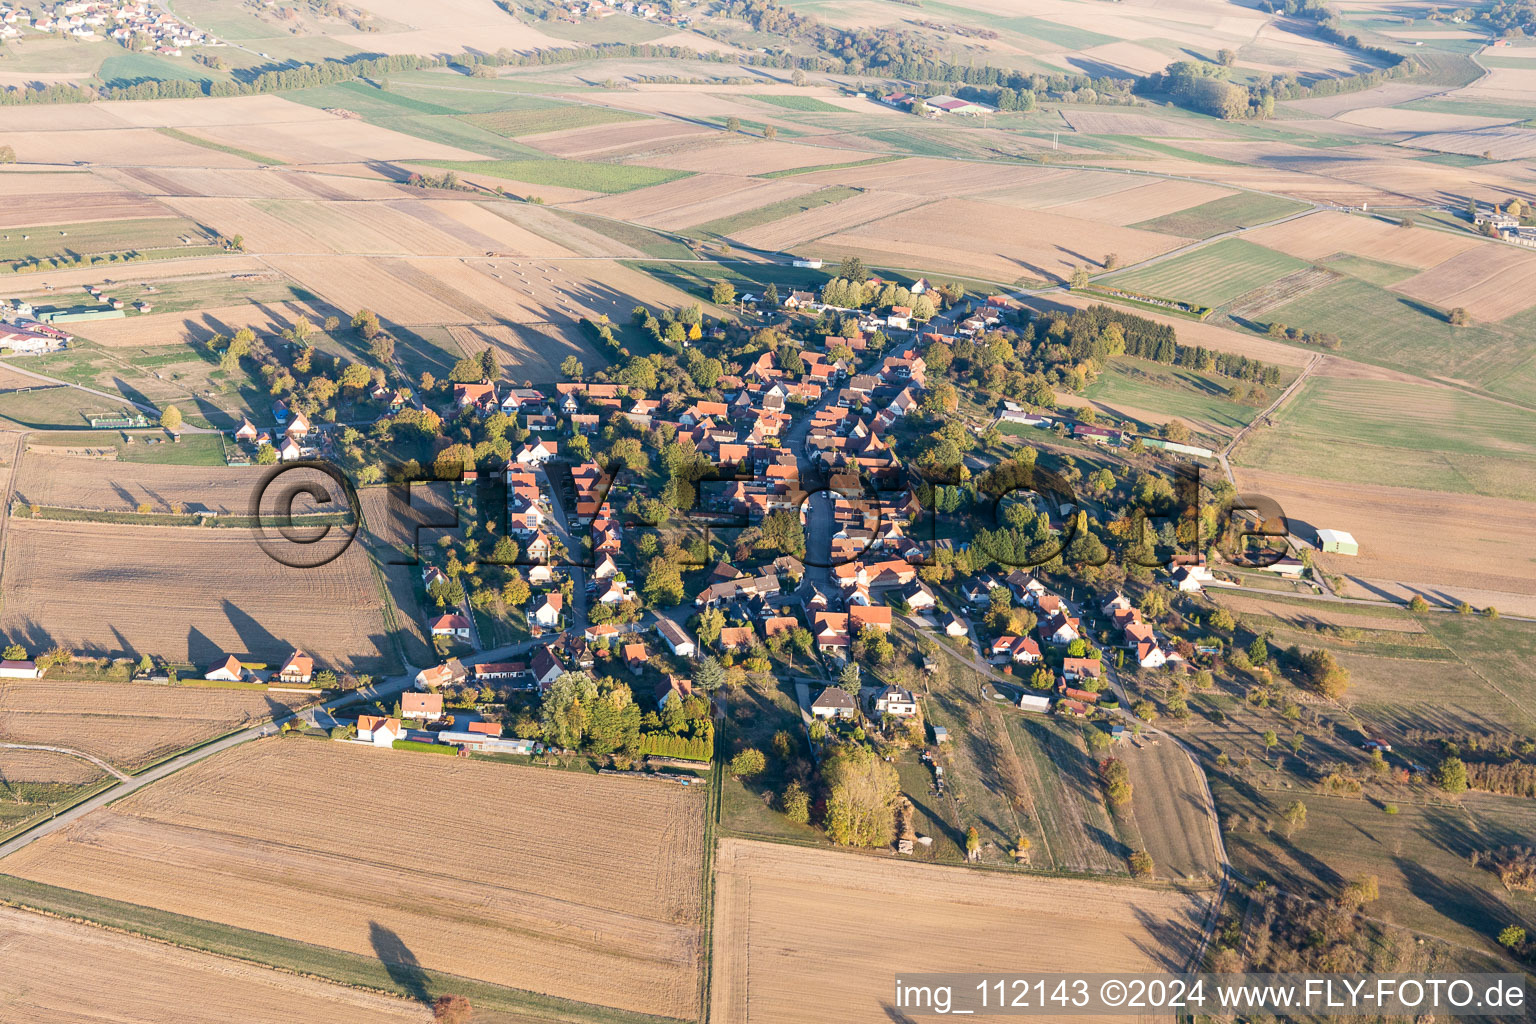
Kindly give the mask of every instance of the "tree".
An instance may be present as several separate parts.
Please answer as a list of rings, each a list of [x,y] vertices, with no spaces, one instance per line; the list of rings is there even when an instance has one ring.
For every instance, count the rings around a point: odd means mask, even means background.
[[[1282,811],[1282,817],[1287,824],[1286,835],[1288,839],[1296,831],[1304,827],[1307,819],[1307,807],[1302,801],[1291,801]]]
[[[21,644],[13,643],[4,648],[4,659],[8,661],[23,661],[28,659],[28,652]]]
[[[810,802],[809,797],[799,782],[791,780],[786,787],[780,798],[780,805],[785,815],[791,820],[804,825],[809,822]]]
[[[272,465],[277,461],[277,453],[274,447],[268,443],[264,443],[258,449],[256,455],[256,463],[263,466]]]
[[[440,1024],[467,1024],[472,1018],[472,1007],[467,998],[456,994],[445,994],[437,998],[433,1004],[433,1019]]]
[[[894,831],[894,810],[901,790],[895,766],[885,762],[866,745],[840,745],[823,763],[822,776],[828,790],[825,823],[829,837],[836,843],[849,846],[880,847],[890,844]]]
[[[858,664],[851,661],[843,666],[838,677],[838,687],[852,695],[857,702],[862,687],[860,670]]]
[[[1407,606],[1410,611],[1419,614],[1429,611],[1429,605],[1422,595],[1418,594],[1414,594]]]
[[[1103,259],[1103,268],[1107,271],[1116,269],[1120,263],[1120,259],[1117,253],[1112,252],[1105,255]]]
[[[738,133],[741,129],[741,121],[739,117],[732,115],[727,118],[726,123],[726,131],[733,133]]]
[[[370,342],[370,352],[376,364],[386,367],[392,364],[395,350],[395,343],[393,337],[387,333],[380,331],[373,336]]]
[[[695,673],[694,682],[695,686],[706,693],[712,693],[726,682],[726,672],[721,662],[711,654],[702,659]]]
[[[377,315],[366,307],[358,311],[351,319],[350,324],[364,339],[370,341],[380,332],[381,328]]]
[[[770,282],[763,291],[763,299],[764,305],[770,308],[778,307],[779,301],[779,294],[775,283]]]
[[[14,148],[10,145],[4,145],[0,147],[0,164],[16,163],[17,157]]]
[[[735,755],[729,763],[729,770],[732,775],[739,778],[749,778],[760,774],[766,769],[766,759],[764,754],[756,748],[746,748]]]
[[[763,136],[765,140],[772,141],[776,139],[777,135],[777,128],[772,125],[765,126]]]
[[[1300,665],[1304,679],[1318,692],[1331,699],[1337,700],[1346,691],[1349,680],[1349,671],[1338,664],[1330,651],[1319,649],[1303,654],[1300,659]]]
[[[1074,270],[1070,278],[1069,285],[1072,289],[1078,289],[1087,286],[1090,281],[1089,271],[1086,266],[1077,266]]]
[[[1141,878],[1150,877],[1154,870],[1154,860],[1146,850],[1137,850],[1132,853],[1128,859],[1134,875]]]
[[[1498,934],[1498,942],[1510,950],[1515,950],[1524,945],[1527,935],[1526,929],[1517,925],[1508,925]]]
[[[1468,777],[1465,762],[1454,756],[1445,756],[1436,767],[1433,774],[1433,782],[1443,791],[1452,795],[1458,795],[1468,790]]]
[[[544,695],[541,709],[542,731],[546,743],[558,749],[578,749],[584,741],[591,707],[598,699],[597,685],[585,671],[565,673],[556,678]]]
[[[806,76],[803,70],[799,68],[795,68],[792,73],[791,78],[792,84],[798,87],[803,87],[806,83]]]
[[[699,614],[699,619],[696,629],[696,637],[701,647],[712,646],[719,638],[725,623],[725,615],[717,608],[707,608]]]
[[[841,261],[837,277],[854,283],[861,284],[869,278],[869,273],[862,259],[856,256],[847,256]]]
[[[733,303],[736,297],[735,288],[729,281],[719,280],[713,284],[711,292],[711,301],[716,305],[723,306]]]
[[[1467,310],[1463,307],[1456,307],[1451,310],[1448,317],[1449,323],[1453,326],[1467,326],[1470,322],[1470,316]]]
[[[169,433],[179,433],[183,424],[183,418],[179,409],[174,405],[169,405],[162,412],[160,419],[160,426]]]
[[[978,859],[981,842],[978,829],[973,825],[968,828],[966,836],[966,851],[967,859],[974,861]]]
[[[675,561],[661,556],[652,561],[643,589],[647,601],[654,606],[669,606],[681,604],[685,595],[679,568]]]
[[[560,370],[563,376],[569,379],[579,379],[583,376],[584,370],[583,363],[573,355],[569,355],[561,363]]]
[[[1232,67],[1236,63],[1237,55],[1234,50],[1227,48],[1222,48],[1218,50],[1217,58],[1219,63],[1225,67]]]
[[[1278,737],[1274,730],[1265,730],[1261,737],[1265,750],[1266,762],[1272,749],[1278,742]]]

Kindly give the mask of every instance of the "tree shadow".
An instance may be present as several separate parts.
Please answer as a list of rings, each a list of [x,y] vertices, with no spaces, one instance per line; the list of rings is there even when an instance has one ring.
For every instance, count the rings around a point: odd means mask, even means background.
[[[425,1005],[430,1005],[431,997],[428,986],[428,975],[422,968],[414,953],[404,943],[395,932],[374,921],[369,924],[370,942],[375,953],[383,964],[391,979],[413,999]]]

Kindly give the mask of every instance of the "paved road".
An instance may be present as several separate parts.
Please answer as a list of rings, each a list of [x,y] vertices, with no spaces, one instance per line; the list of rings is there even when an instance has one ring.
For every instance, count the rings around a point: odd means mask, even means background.
[[[83,817],[141,788],[206,758],[259,738],[277,734],[283,722],[303,718],[306,711],[284,715],[229,735],[171,759],[134,776],[78,804],[0,845],[0,859],[7,856]],[[324,713],[344,703],[349,703],[360,697],[366,701],[385,700],[413,686],[417,670],[409,667],[406,674],[388,679],[307,710],[307,714]]]

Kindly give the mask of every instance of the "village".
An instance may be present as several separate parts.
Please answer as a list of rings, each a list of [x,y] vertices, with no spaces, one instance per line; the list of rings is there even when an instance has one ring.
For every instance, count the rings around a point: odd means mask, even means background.
[[[55,3],[39,5],[37,10],[22,6],[0,5],[0,40],[25,38],[28,28],[36,33],[65,35],[84,40],[109,38],[132,50],[147,51],[169,56],[180,56],[183,48],[222,45],[216,38],[179,20],[168,12],[145,0],[61,0]]]

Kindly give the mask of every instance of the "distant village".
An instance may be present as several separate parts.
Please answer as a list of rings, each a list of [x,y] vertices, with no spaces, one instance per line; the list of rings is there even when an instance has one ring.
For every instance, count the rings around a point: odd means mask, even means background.
[[[0,4],[0,39],[23,39],[28,32],[69,36],[83,40],[109,38],[132,50],[152,52],[168,56],[180,56],[184,48],[223,45],[218,39],[177,19],[166,10],[146,0],[61,0],[57,3],[23,7]]]

